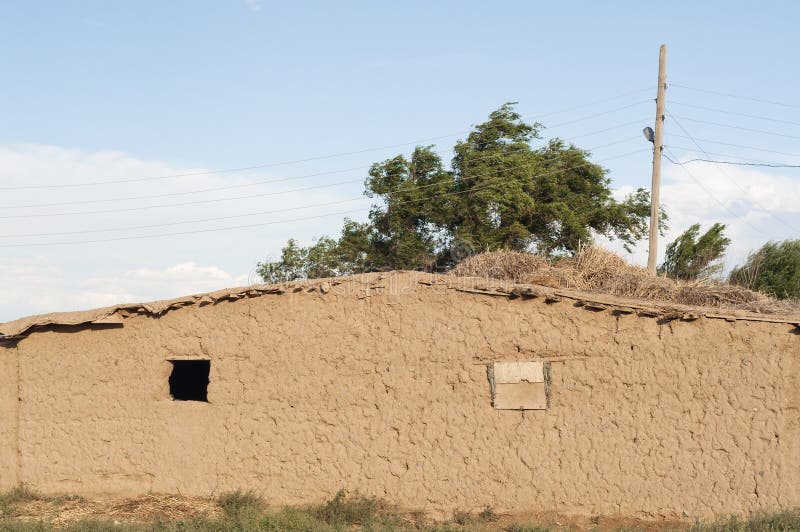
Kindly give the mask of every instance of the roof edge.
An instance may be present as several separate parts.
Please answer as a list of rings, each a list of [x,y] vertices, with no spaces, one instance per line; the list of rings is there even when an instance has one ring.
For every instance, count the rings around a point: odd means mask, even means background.
[[[127,318],[140,315],[159,316],[179,308],[196,305],[203,306],[216,303],[266,295],[278,295],[293,292],[328,294],[334,287],[348,283],[362,285],[359,290],[350,292],[359,298],[370,296],[370,289],[379,295],[380,283],[403,276],[408,276],[420,286],[438,287],[482,295],[524,299],[541,298],[552,304],[565,299],[572,301],[574,306],[596,311],[607,310],[619,314],[635,314],[639,316],[672,320],[693,321],[702,317],[732,321],[753,321],[790,324],[800,328],[800,315],[762,314],[722,308],[690,306],[671,302],[626,298],[599,293],[557,288],[492,279],[398,270],[348,276],[288,282],[279,284],[237,287],[154,302],[122,304],[83,311],[61,312],[29,316],[0,324],[0,342],[15,342],[37,331],[50,326],[82,326],[118,324],[122,325]]]

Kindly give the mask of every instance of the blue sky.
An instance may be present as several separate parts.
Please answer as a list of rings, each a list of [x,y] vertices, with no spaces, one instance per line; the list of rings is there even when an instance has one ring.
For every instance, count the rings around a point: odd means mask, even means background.
[[[594,159],[610,169],[615,190],[650,185],[650,156],[639,131],[653,122],[658,46],[667,42],[670,111],[713,157],[798,163],[800,125],[800,109],[692,91],[680,85],[793,104],[797,90],[795,25],[800,9],[794,2],[673,2],[661,5],[637,2],[509,2],[495,5],[485,2],[279,2],[233,0],[179,2],[0,2],[0,118],[0,186],[82,183],[237,168],[401,144],[406,146],[254,170],[105,186],[1,191],[3,212],[17,217],[0,219],[0,248],[0,321],[26,314],[177,295],[247,282],[256,261],[276,256],[286,238],[337,234],[343,215],[284,223],[279,221],[353,209],[350,216],[362,220],[369,203],[357,200],[368,164],[410,150],[414,141],[450,135],[433,141],[445,156],[455,140],[505,101],[518,101],[520,114],[548,125],[545,136],[561,136],[593,150]],[[728,222],[734,242],[725,264],[733,264],[765,240],[799,237],[800,170],[729,167],[697,163],[687,167],[705,188],[665,161],[663,201],[673,216],[672,234],[694,222]],[[277,223],[249,229],[79,245],[44,245],[58,241],[143,235],[264,222]],[[668,121],[664,139],[682,161],[700,155],[675,123]],[[337,201],[342,205],[194,224],[182,222]],[[342,170],[334,174],[219,192],[186,192]],[[260,197],[166,207],[151,206],[250,194]],[[784,120],[780,123],[689,107],[699,106]],[[26,216],[100,209],[119,212],[37,217]],[[162,200],[106,200],[154,194],[174,194]],[[781,134],[765,134],[702,123],[696,119]],[[96,231],[152,224],[164,227],[103,233]],[[707,141],[763,148],[782,153],[754,151]],[[325,188],[293,192],[296,188],[342,183]],[[73,235],[12,237],[70,231]],[[83,201],[65,206],[17,207]],[[643,262],[641,249],[629,260]]]

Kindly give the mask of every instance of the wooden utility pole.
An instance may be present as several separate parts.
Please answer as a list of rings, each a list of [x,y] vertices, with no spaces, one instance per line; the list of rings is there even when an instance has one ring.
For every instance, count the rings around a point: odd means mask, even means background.
[[[654,146],[652,172],[651,199],[651,207],[649,233],[649,239],[648,270],[655,273],[657,260],[659,224],[659,204],[661,163],[663,147],[663,126],[665,118],[666,61],[667,47],[663,43],[660,48],[659,59],[658,86],[657,92],[655,129],[653,142]]]

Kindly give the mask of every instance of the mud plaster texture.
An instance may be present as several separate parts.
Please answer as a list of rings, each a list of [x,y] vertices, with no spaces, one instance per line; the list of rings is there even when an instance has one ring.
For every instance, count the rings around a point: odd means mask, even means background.
[[[0,482],[6,486],[21,482],[47,492],[127,496],[152,492],[207,495],[240,488],[261,492],[274,505],[319,502],[343,488],[381,497],[401,506],[436,513],[492,507],[498,511],[553,511],[567,514],[683,518],[707,518],[800,506],[800,390],[797,324],[706,316],[701,311],[641,310],[605,299],[602,303],[527,287],[478,283],[458,288],[447,277],[405,272],[296,284],[230,298],[196,298],[197,303],[146,311],[134,306],[102,312],[106,325],[39,325],[0,348]],[[550,363],[550,407],[540,411],[494,410],[485,366],[495,360],[543,360]],[[210,358],[209,403],[173,401],[169,393],[170,358]],[[0,324],[0,331],[17,330],[8,324]]]

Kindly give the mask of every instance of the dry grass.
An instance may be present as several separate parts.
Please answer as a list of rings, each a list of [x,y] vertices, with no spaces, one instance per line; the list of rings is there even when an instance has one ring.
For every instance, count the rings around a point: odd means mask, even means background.
[[[554,261],[532,254],[513,251],[495,251],[472,256],[459,264],[450,272],[454,275],[493,278],[553,287],[597,292],[616,296],[697,306],[712,307],[775,314],[795,313],[800,311],[798,302],[779,301],[760,293],[737,286],[706,279],[695,281],[678,281],[652,274],[644,268],[628,264],[621,256],[593,245],[578,251],[573,257]]]
[[[220,532],[226,530],[277,532],[342,532],[354,530],[392,532],[501,532],[560,532],[590,530],[597,532],[649,531],[724,532],[786,532],[800,530],[800,511],[789,511],[757,515],[745,520],[735,518],[715,524],[696,524],[674,521],[644,521],[634,518],[594,516],[586,517],[537,514],[500,514],[488,507],[480,512],[455,512],[452,519],[444,522],[431,521],[418,512],[404,512],[383,500],[341,491],[328,501],[318,505],[277,508],[253,493],[240,491],[224,494],[217,499],[166,495],[152,495],[122,500],[90,500],[74,496],[45,496],[26,488],[0,493],[0,500],[6,505],[0,516],[0,530],[12,532],[47,532],[59,530],[69,532]]]
[[[175,520],[204,515],[220,515],[220,507],[215,501],[203,498],[171,495],[148,495],[122,500],[87,500],[81,497],[67,496],[52,497],[37,495],[16,502],[16,512],[7,511],[6,514],[16,515],[20,521],[32,521],[45,520],[56,527],[75,522],[101,519],[113,521],[135,523],[149,523],[155,519],[164,520]]]

